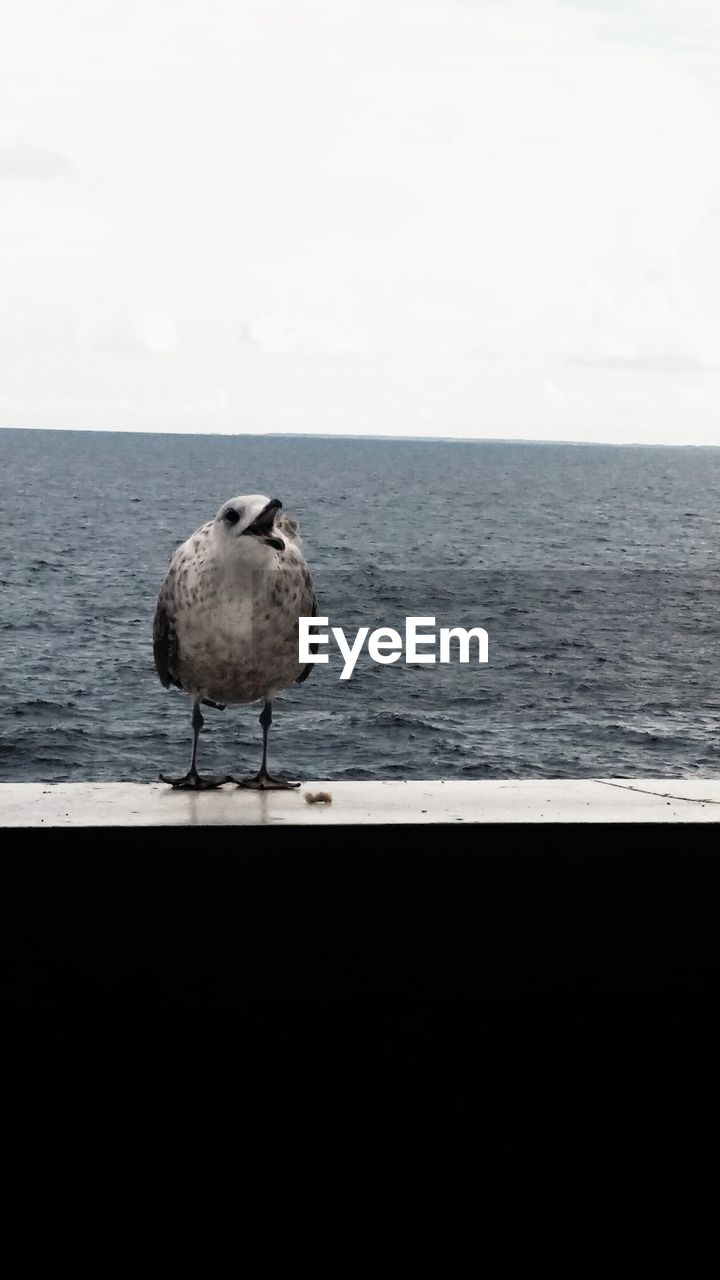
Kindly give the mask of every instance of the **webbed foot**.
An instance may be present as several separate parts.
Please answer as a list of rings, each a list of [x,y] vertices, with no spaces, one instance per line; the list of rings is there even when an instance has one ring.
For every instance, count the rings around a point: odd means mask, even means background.
[[[300,782],[292,782],[286,779],[277,778],[262,769],[255,776],[245,779],[234,780],[238,788],[258,790],[292,790],[300,787]]]
[[[205,790],[215,789],[235,780],[229,775],[217,775],[204,777],[199,775],[196,771],[191,770],[182,777],[174,778],[159,773],[159,780],[170,785],[173,789],[194,790]]]

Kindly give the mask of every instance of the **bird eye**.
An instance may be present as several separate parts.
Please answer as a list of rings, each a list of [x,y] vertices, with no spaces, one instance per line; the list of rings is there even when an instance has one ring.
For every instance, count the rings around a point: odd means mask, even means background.
[[[233,508],[229,508],[224,514],[223,518],[228,524],[233,525],[239,521],[239,514],[237,510]]]

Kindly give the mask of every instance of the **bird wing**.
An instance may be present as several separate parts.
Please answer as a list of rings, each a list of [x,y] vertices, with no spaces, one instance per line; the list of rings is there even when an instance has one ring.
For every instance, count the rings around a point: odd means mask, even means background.
[[[303,683],[309,676],[315,664],[309,662],[304,668],[299,677],[297,678],[296,683]],[[318,616],[317,600],[313,588],[311,616],[314,617]],[[309,646],[310,652],[316,654],[319,650],[319,646],[318,642],[312,642]]]
[[[183,688],[178,673],[178,646],[177,637],[172,618],[166,607],[165,593],[161,592],[156,608],[153,627],[153,651],[156,669],[164,687],[168,688],[172,684],[179,688]]]
[[[283,533],[287,538],[293,542],[298,552],[301,552],[302,540],[297,521],[284,512],[275,520],[275,527]],[[310,616],[314,617],[318,616],[318,607],[311,577],[305,565],[303,570],[306,577],[306,584],[311,594],[312,604]],[[303,683],[309,676],[315,664],[311,662],[305,666],[295,683]],[[319,650],[318,642],[312,642],[309,647],[311,652],[315,655]]]
[[[296,544],[300,549],[302,546],[302,542],[297,521],[284,512],[275,519],[275,527]]]

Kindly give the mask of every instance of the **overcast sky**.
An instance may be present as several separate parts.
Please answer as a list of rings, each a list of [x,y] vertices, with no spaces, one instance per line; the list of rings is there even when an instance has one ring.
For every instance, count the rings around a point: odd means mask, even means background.
[[[4,9],[0,32],[0,425],[198,432],[324,432],[720,444],[720,7],[717,0],[114,0],[25,0]]]

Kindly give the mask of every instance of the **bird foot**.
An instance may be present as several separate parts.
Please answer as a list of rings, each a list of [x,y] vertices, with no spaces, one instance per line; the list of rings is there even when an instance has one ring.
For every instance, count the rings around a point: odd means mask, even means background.
[[[292,782],[286,779],[278,778],[271,775],[265,770],[260,770],[254,777],[243,779],[233,779],[236,783],[238,788],[264,791],[269,790],[292,790],[300,787],[300,782]]]
[[[221,776],[219,775],[203,777],[194,771],[190,771],[180,778],[172,778],[163,774],[159,774],[159,780],[170,785],[173,789],[192,790],[205,790],[216,789],[234,780],[230,775]]]

